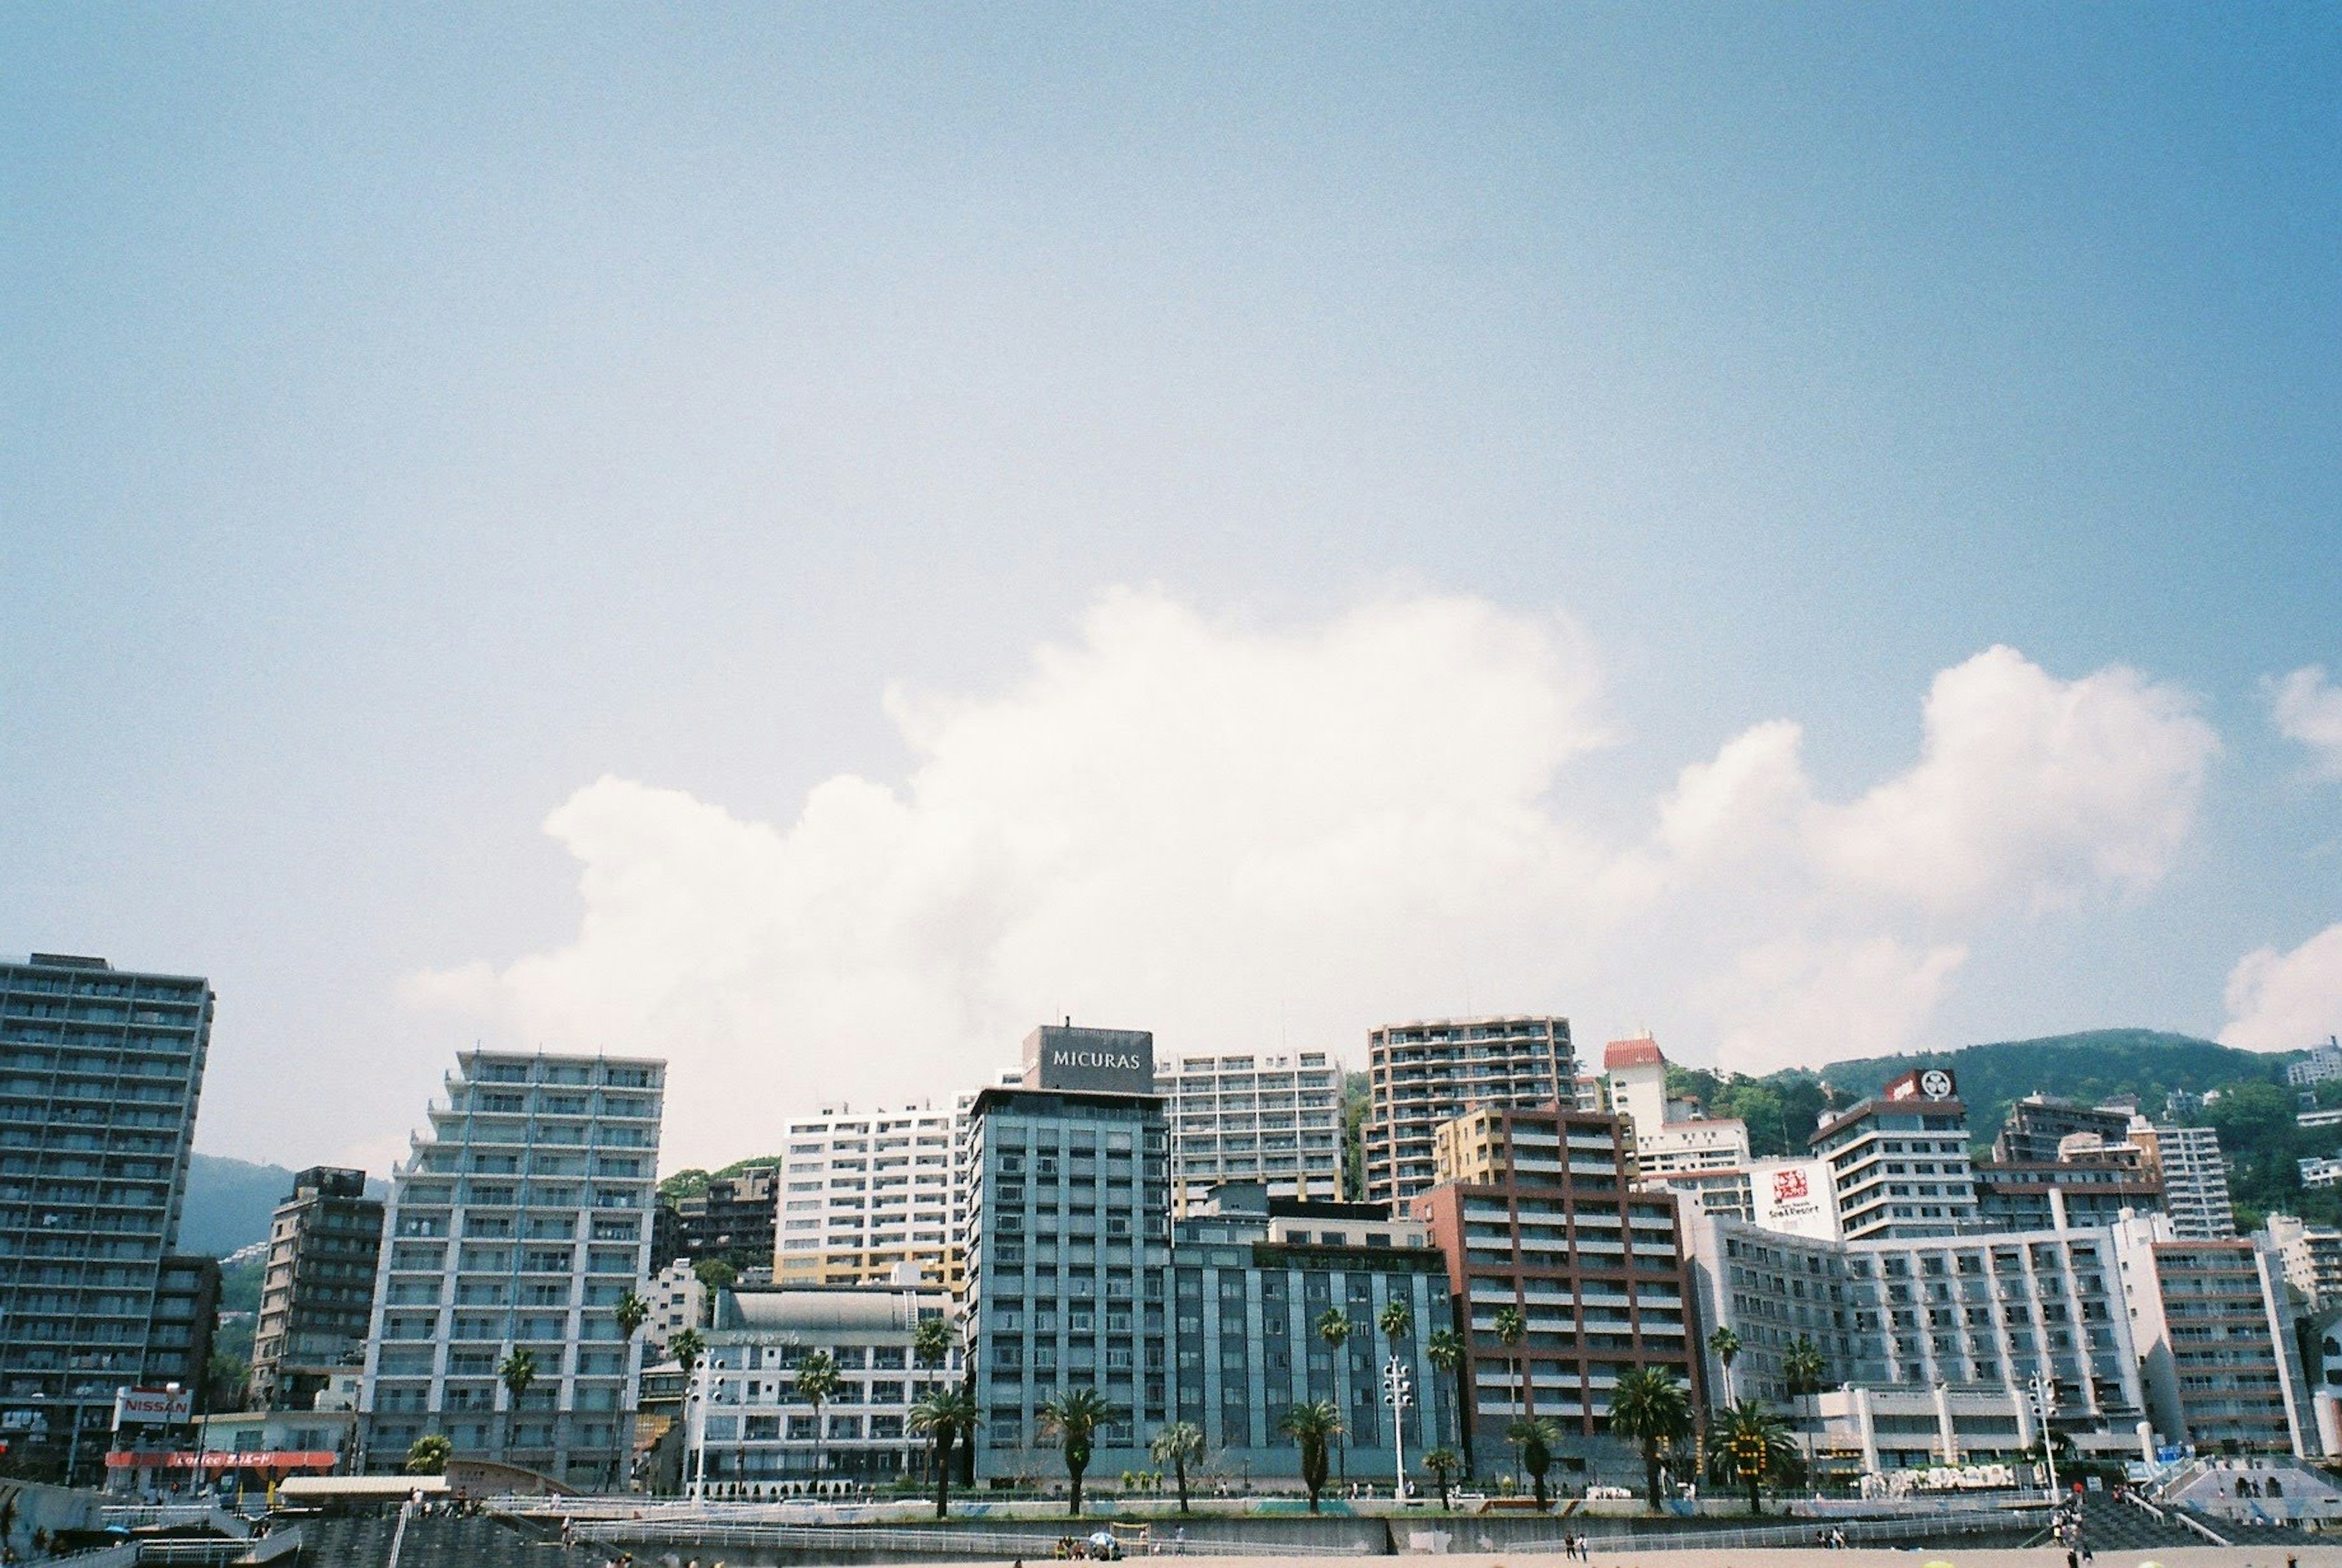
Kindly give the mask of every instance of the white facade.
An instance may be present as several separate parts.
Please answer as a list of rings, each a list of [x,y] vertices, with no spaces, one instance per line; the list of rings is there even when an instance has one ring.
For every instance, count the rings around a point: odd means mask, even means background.
[[[446,1103],[429,1107],[430,1133],[415,1136],[409,1159],[394,1173],[360,1395],[373,1465],[395,1469],[412,1441],[428,1432],[446,1434],[463,1453],[495,1456],[575,1484],[609,1485],[618,1480],[639,1383],[641,1345],[621,1333],[612,1311],[622,1295],[646,1285],[666,1064],[646,1059],[465,1051],[445,1083]],[[515,1409],[497,1370],[515,1351],[526,1351],[536,1375]]]
[[[1829,1165],[1835,1204],[1844,1233],[1849,1240],[1947,1235],[1975,1228],[1979,1220],[1965,1106],[1957,1098],[1954,1075],[1946,1069],[1929,1069],[1903,1074],[1856,1107],[1824,1118],[1812,1141],[1813,1149]]]
[[[1260,1181],[1274,1197],[1333,1201],[1341,1198],[1341,1139],[1342,1067],[1324,1052],[1275,1052],[1186,1057],[1156,1064],[1156,1086],[1168,1100],[1175,1207],[1178,1208],[1222,1181]]]
[[[1748,1169],[1751,1158],[1748,1134],[1745,1123],[1736,1117],[1671,1122],[1652,1128],[1638,1121],[1635,1124],[1635,1150],[1638,1173],[1646,1179],[1686,1174]]]
[[[1567,1018],[1522,1015],[1426,1020],[1380,1027],[1369,1032],[1369,1107],[1362,1130],[1366,1201],[1401,1204],[1436,1182],[1435,1136],[1439,1126],[1469,1110],[1485,1106],[1534,1106],[1576,1100],[1576,1072]]]
[[[2286,1281],[2317,1310],[2342,1306],[2342,1229],[2309,1225],[2293,1215],[2271,1214],[2267,1221],[2267,1236],[2279,1255]]]
[[[702,1328],[706,1317],[707,1292],[688,1259],[677,1259],[663,1268],[641,1294],[649,1311],[642,1330],[646,1342],[664,1357],[674,1336],[687,1328]]]
[[[957,1239],[966,1215],[956,1154],[959,1113],[923,1104],[861,1111],[839,1104],[786,1123],[780,1183],[776,1267],[776,1284],[875,1285],[892,1278],[896,1265],[909,1261],[933,1283],[956,1289],[963,1268]]]
[[[2287,1078],[2289,1085],[2304,1087],[2325,1082],[2342,1080],[2342,1045],[2330,1036],[2329,1041],[2312,1049],[2307,1057],[2287,1066]]]
[[[2227,1166],[2216,1134],[2212,1128],[2157,1125],[2137,1117],[2131,1125],[2131,1139],[2151,1154],[2164,1179],[2166,1209],[2177,1239],[2229,1240],[2237,1235],[2227,1177]]]

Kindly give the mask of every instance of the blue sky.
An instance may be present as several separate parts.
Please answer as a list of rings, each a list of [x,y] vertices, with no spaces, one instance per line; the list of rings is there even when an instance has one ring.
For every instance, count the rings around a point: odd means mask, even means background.
[[[1819,1055],[2128,1022],[2217,1034],[2245,954],[2292,954],[2342,918],[2342,802],[2317,748],[2273,724],[2269,680],[2341,659],[2341,451],[2342,24],[2328,7],[1210,8],[60,8],[0,9],[0,950],[64,947],[215,977],[222,1012],[200,1144],[290,1162],[385,1147],[469,1038],[665,1050],[732,1099],[932,1094],[1012,1051],[1019,1020],[1070,1000],[1196,1050],[1298,1034],[1349,1052],[1381,1013],[1558,1007],[1593,1041],[1648,1023],[1676,1054],[1770,1064],[1782,1034],[1736,1045],[1731,986],[1763,930],[1964,955],[1910,1006],[1809,1026]],[[714,973],[662,954],[779,914],[672,871],[690,856],[606,796],[593,845],[539,827],[606,776],[787,836],[823,781],[856,774],[915,803],[935,752],[881,694],[990,705],[933,782],[973,839],[1016,838],[1005,753],[1152,711],[1233,715],[1289,673],[1291,702],[1390,756],[1438,706],[1367,710],[1361,671],[1412,668],[1516,698],[1421,744],[1456,755],[1533,722],[1581,737],[1516,761],[1507,795],[1332,802],[1424,822],[1522,806],[1604,847],[1523,894],[1497,857],[1445,893],[1403,833],[1314,894],[1376,914],[1336,948],[1445,954],[1376,990],[1303,936],[1216,1009],[1206,938],[1273,862],[1289,889],[1328,863],[1305,822],[1214,881],[1149,879],[1276,814],[1209,769],[1143,813],[1107,778],[1068,811],[1112,843],[1193,844],[1124,871],[1148,919],[1094,951],[1044,937],[1100,922],[968,916],[1036,897],[1036,869],[888,908],[867,988],[918,992],[941,964],[974,987],[856,1035],[843,996],[756,978],[810,960],[785,944]],[[1961,907],[1845,892],[1843,843],[1675,895],[1734,911],[1680,960],[1646,889],[1587,928],[1558,885],[1609,879],[1686,768],[1765,721],[1794,720],[1812,797],[1848,807],[1919,763],[1929,683],[1999,644],[2061,684],[2123,664],[2211,727],[2204,748],[2145,707],[2161,816],[2131,823],[2129,870],[2065,875],[2129,794],[2058,816]],[[686,1096],[670,1147],[697,1158],[755,1153],[756,1124]],[[565,994],[525,964],[564,953],[646,976],[625,995]],[[597,937],[579,868],[662,892]],[[841,877],[924,886],[899,846]],[[1380,623],[1426,640],[1394,651],[1340,629]],[[2342,998],[2312,954],[2293,991]],[[1477,605],[1496,642],[1424,605]],[[1225,667],[1215,701],[1165,684]],[[1053,687],[1043,645],[1082,667]]]

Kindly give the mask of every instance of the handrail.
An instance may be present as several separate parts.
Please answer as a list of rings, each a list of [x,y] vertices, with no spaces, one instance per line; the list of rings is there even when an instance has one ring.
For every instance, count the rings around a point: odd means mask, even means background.
[[[2174,1508],[2174,1514],[2182,1524],[2191,1529],[2215,1545],[2225,1547],[2232,1545],[2231,1542],[2192,1516],[2183,1508]]]
[[[385,1561],[385,1568],[399,1568],[404,1542],[409,1522],[412,1516],[412,1503],[401,1506],[390,1549]]]

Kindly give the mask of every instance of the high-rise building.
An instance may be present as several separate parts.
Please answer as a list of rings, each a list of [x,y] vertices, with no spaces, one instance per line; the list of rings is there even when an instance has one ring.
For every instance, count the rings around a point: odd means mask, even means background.
[[[1827,1164],[1843,1233],[1850,1240],[1948,1235],[1977,1225],[1978,1212],[1968,1142],[1967,1112],[1950,1069],[1927,1068],[1905,1074],[1884,1086],[1878,1095],[1825,1116],[1811,1137],[1811,1148]]]
[[[1469,1113],[1442,1132],[1458,1176],[1416,1196],[1411,1206],[1446,1257],[1450,1293],[1463,1305],[1470,1440],[1482,1465],[1497,1463],[1510,1422],[1527,1413],[1551,1418],[1602,1467],[1622,1476],[1640,1466],[1608,1433],[1609,1396],[1620,1373],[1646,1367],[1666,1370],[1686,1385],[1695,1409],[1704,1403],[1674,1196],[1632,1190],[1628,1132],[1617,1116],[1547,1108],[1486,1108]],[[1507,1307],[1521,1312],[1527,1333],[1516,1346],[1496,1337],[1496,1314]]]
[[[1184,1212],[1189,1201],[1225,1181],[1259,1181],[1276,1198],[1337,1200],[1341,1197],[1341,1139],[1342,1068],[1324,1052],[1281,1052],[1189,1056],[1156,1066],[1156,1086],[1168,1106],[1175,1209]]]
[[[2296,1216],[2277,1213],[2269,1215],[2266,1226],[2269,1242],[2280,1259],[2284,1278],[2316,1312],[2342,1307],[2342,1229],[2308,1224]]]
[[[2128,1140],[2147,1152],[2163,1183],[2165,1205],[2176,1237],[2181,1240],[2232,1240],[2237,1234],[2227,1177],[2227,1165],[2215,1131],[2209,1127],[2159,1124],[2135,1116],[2127,1132]]]
[[[780,1285],[879,1286],[893,1281],[897,1264],[912,1262],[928,1283],[957,1290],[963,1273],[959,1235],[966,1212],[956,1153],[958,1114],[924,1104],[856,1111],[842,1103],[787,1122],[779,1178],[778,1246],[774,1283]]]
[[[207,1351],[210,1323],[163,1317],[165,1260],[176,1243],[215,1000],[204,978],[117,971],[102,958],[35,954],[27,960],[0,962],[0,1436],[10,1442],[10,1461],[85,1483],[100,1473],[117,1388],[185,1380],[198,1336]]]
[[[2146,1391],[2157,1426],[2171,1442],[2191,1441],[2200,1452],[2289,1453],[2297,1457],[2317,1452],[2316,1428],[2308,1388],[2287,1305],[2283,1266],[2274,1249],[2246,1240],[2175,1239],[2163,1218],[2141,1218],[2114,1227],[2117,1258],[2134,1317],[2134,1333]]]
[[[1388,1473],[1393,1463],[1393,1411],[1381,1398],[1385,1374],[1394,1359],[1404,1369],[1412,1401],[1402,1419],[1406,1451],[1418,1457],[1438,1443],[1459,1441],[1454,1381],[1426,1358],[1428,1336],[1454,1326],[1445,1263],[1420,1221],[1393,1218],[1384,1205],[1270,1197],[1259,1183],[1232,1183],[1196,1201],[1175,1225],[1172,1255],[1176,1402],[1178,1417],[1202,1429],[1222,1474],[1236,1469],[1256,1477],[1299,1475],[1299,1451],[1277,1429],[1278,1416],[1300,1402],[1331,1402],[1343,1413],[1349,1467],[1363,1474]],[[1328,1313],[1337,1311],[1348,1328],[1339,1346],[1320,1333]],[[1407,1329],[1396,1337],[1385,1333],[1385,1317],[1401,1307]]]
[[[678,1255],[692,1263],[712,1258],[730,1263],[736,1270],[771,1269],[775,1266],[776,1205],[779,1183],[779,1165],[753,1165],[731,1174],[711,1177],[703,1190],[675,1200]]]
[[[429,1432],[448,1435],[459,1452],[533,1468],[567,1484],[611,1486],[624,1476],[641,1367],[641,1342],[621,1333],[613,1311],[620,1297],[646,1284],[666,1065],[657,1059],[464,1051],[409,1157],[394,1174],[360,1393],[372,1464],[395,1471],[414,1440]],[[535,1373],[515,1408],[498,1370],[524,1352]]]
[[[2287,1066],[2287,1078],[2289,1084],[2298,1088],[2342,1079],[2342,1042],[2330,1035],[2328,1041],[2312,1048],[2303,1059]]]
[[[255,1409],[307,1409],[335,1374],[361,1365],[372,1309],[384,1223],[384,1202],[367,1194],[365,1173],[358,1170],[313,1166],[295,1175],[293,1193],[274,1211],[255,1333],[251,1372],[252,1399]]]
[[[1096,1436],[1093,1472],[1150,1468],[1145,1443],[1172,1409],[1164,1293],[1169,1250],[1168,1134],[1155,1081],[1151,1034],[1068,1026],[1036,1029],[1025,1042],[1026,1084],[982,1089],[970,1109],[966,1302],[981,1420],[975,1442],[975,1473],[981,1479],[1042,1473],[1050,1450],[1037,1411],[1058,1390],[1092,1388],[1126,1414]]]
[[[1436,1183],[1435,1134],[1440,1124],[1477,1107],[1576,1104],[1576,1071],[1567,1019],[1555,1016],[1491,1016],[1421,1021],[1376,1028],[1369,1033],[1369,1104],[1363,1131],[1366,1200],[1401,1204]]]

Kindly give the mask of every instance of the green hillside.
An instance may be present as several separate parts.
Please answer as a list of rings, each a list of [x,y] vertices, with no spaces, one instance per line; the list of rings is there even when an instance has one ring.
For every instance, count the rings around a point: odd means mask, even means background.
[[[713,1180],[733,1176],[756,1166],[778,1167],[783,1162],[779,1154],[736,1161],[712,1172],[697,1168],[686,1168],[660,1180],[657,1189],[659,1195],[669,1202],[703,1193]]]

